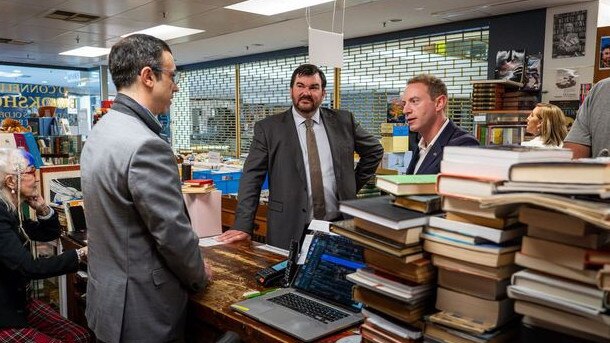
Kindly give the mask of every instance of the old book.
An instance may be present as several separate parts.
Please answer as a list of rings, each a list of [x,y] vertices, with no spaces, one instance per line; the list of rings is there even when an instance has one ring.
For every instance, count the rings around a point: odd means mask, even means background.
[[[532,193],[509,193],[505,194],[498,194],[488,197],[480,199],[480,205],[485,208],[490,207],[509,205],[526,204],[547,208],[571,215],[598,226],[610,229],[610,207],[607,202],[599,202],[587,200],[581,200],[552,194]]]
[[[547,149],[514,145],[485,145],[483,146],[449,146],[445,147],[443,155],[444,160],[452,161],[468,159],[471,163],[480,162],[484,163],[495,162],[506,163],[510,165],[523,162],[564,161],[570,161],[572,157],[572,151],[568,149]]]
[[[500,280],[508,278],[514,273],[521,269],[520,267],[514,264],[511,264],[500,267],[489,267],[460,260],[449,257],[434,254],[432,257],[432,261],[434,266],[448,270],[456,271],[462,273],[496,280]]]
[[[380,189],[395,195],[397,196],[419,194],[435,194],[436,174],[424,175],[389,175],[377,176],[376,181],[376,186]]]
[[[381,330],[370,324],[366,322],[360,326],[360,330],[361,334],[365,339],[369,339],[373,342],[396,343],[407,343],[416,342],[416,340],[402,338],[394,335],[388,332]]]
[[[421,325],[411,325],[404,323],[398,323],[387,318],[381,313],[375,311],[369,308],[363,308],[362,313],[366,319],[364,322],[396,337],[407,339],[417,340],[421,338],[423,333],[422,332]]]
[[[511,227],[502,230],[484,226],[445,219],[440,217],[431,217],[429,223],[429,227],[436,228],[457,233],[475,238],[480,238],[484,240],[499,243],[505,242],[519,238],[525,233],[525,227],[522,225],[514,225]],[[481,243],[485,241],[478,241],[475,239],[472,243]]]
[[[598,266],[610,261],[610,251],[591,250],[583,248],[530,237],[523,237],[521,253],[526,255],[548,260],[560,265],[579,270],[584,270],[592,266]]]
[[[392,205],[390,196],[378,197],[341,201],[338,209],[343,213],[377,223],[386,227],[397,230],[425,225],[428,223],[428,216],[423,213],[400,208]]]
[[[502,182],[502,180],[481,177],[475,178],[464,175],[451,175],[442,173],[437,177],[437,192],[439,195],[464,197],[467,198],[471,197],[478,198],[492,195],[497,192],[497,188]]]
[[[416,254],[420,257],[412,261],[405,262],[405,257],[401,258],[367,248],[364,248],[364,258],[365,262],[368,266],[381,271],[413,282],[422,283],[430,282],[435,275],[435,272],[430,260],[423,258],[423,254]]]
[[[596,195],[602,198],[610,198],[610,184],[589,184],[567,183],[555,183],[533,182],[526,182],[508,181],[496,187],[496,193],[513,192],[532,192],[549,193],[571,195]]]
[[[521,163],[511,166],[509,176],[510,181],[534,182],[592,184],[610,184],[610,160],[606,159],[581,159],[576,161],[525,163]]]
[[[492,333],[478,334],[464,332],[458,329],[455,329],[432,322],[427,322],[424,332],[424,334],[426,341],[448,343],[496,343],[515,342],[519,332],[515,326],[506,327],[500,328]]]
[[[482,208],[480,202],[475,200],[449,196],[445,196],[442,200],[442,210],[449,212],[457,212],[481,217],[492,218],[499,218],[515,216],[519,207],[518,204],[509,204],[496,206],[492,207]]]
[[[380,236],[371,236],[367,231],[355,231],[357,228],[353,225],[353,221],[340,221],[338,222],[333,222],[330,227],[331,232],[344,236],[359,244],[400,257],[415,254],[421,252],[421,244],[415,244],[407,245],[396,242]]]
[[[438,195],[409,195],[405,196],[396,197],[393,201],[393,205],[397,206],[420,212],[429,214],[441,211],[441,197]]]
[[[411,305],[407,303],[399,301],[393,298],[385,296],[381,294],[359,286],[355,286],[353,289],[352,294],[353,299],[392,317],[408,323],[419,320],[422,316],[426,307],[424,304],[415,305]]]
[[[465,248],[464,246],[457,246],[426,239],[424,242],[424,250],[430,253],[453,258],[473,263],[491,267],[498,267],[512,264],[514,260],[515,251],[510,251],[502,254],[483,251],[477,251]]]
[[[400,230],[394,230],[370,221],[356,217],[353,222],[357,231],[364,231],[374,235],[380,236],[398,243],[407,245],[411,244],[418,243],[420,234],[423,230],[423,226],[414,227]]]
[[[548,209],[544,209],[527,206],[522,206],[519,211],[519,221],[526,224],[531,227],[536,227],[566,235],[575,236],[583,236],[598,231],[594,226],[581,219],[575,217],[571,215],[562,213]]]
[[[539,272],[531,270],[523,270],[514,274],[511,279],[510,296],[516,299],[526,300],[526,296],[534,300],[528,300],[548,306],[582,313],[597,314],[605,311],[604,306],[604,292],[593,285],[588,285]]]
[[[576,236],[542,228],[530,225],[527,230],[527,235],[531,237],[538,238],[545,240],[584,248],[595,249],[599,249],[609,244],[610,242],[610,231],[597,231],[599,232],[585,234],[581,236]]]
[[[445,288],[477,297],[490,300],[495,300],[506,297],[506,288],[510,283],[510,278],[507,278],[499,280],[471,274],[463,273],[458,271],[439,268],[438,271],[438,284]]]
[[[500,326],[512,319],[514,315],[513,307],[513,303],[512,299],[490,300],[483,299],[462,293],[453,291],[439,286],[437,290],[436,308],[440,310],[455,313],[471,319],[496,326]]]
[[[601,315],[594,317],[586,317],[555,309],[545,306],[525,301],[517,300],[515,303],[515,312],[561,326],[574,330],[610,339],[610,320],[607,316]]]
[[[382,274],[373,270],[359,269],[355,273],[347,274],[346,279],[356,284],[363,287],[380,293],[398,300],[413,304],[418,303],[428,297],[432,290],[432,284],[418,284],[413,282],[409,282],[401,280],[388,274]]]
[[[517,217],[513,216],[496,218],[490,218],[484,217],[463,213],[448,211],[446,214],[446,219],[449,220],[467,223],[489,227],[499,229],[503,229],[517,223]]]
[[[494,254],[503,254],[511,252],[519,251],[520,246],[519,241],[511,241],[501,244],[490,243],[480,244],[473,244],[465,242],[458,241],[451,238],[445,237],[441,235],[434,235],[428,232],[424,232],[421,237],[428,241],[432,241],[444,244],[458,247],[474,251],[487,253]]]
[[[520,253],[515,253],[515,263],[520,266],[547,273],[553,275],[555,275],[585,283],[595,285],[596,281],[597,271],[593,270],[580,270],[564,266],[538,257],[530,256]]]

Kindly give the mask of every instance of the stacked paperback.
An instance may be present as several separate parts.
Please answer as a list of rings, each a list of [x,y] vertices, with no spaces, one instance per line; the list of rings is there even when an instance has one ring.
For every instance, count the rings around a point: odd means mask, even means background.
[[[431,298],[434,292],[433,280],[435,273],[430,260],[424,257],[420,237],[432,214],[393,205],[398,196],[427,196],[429,192],[434,192],[435,175],[425,176],[426,182],[419,176],[396,175],[377,177],[377,187],[385,191],[393,187],[392,193],[397,195],[344,201],[340,203],[340,211],[355,218],[332,223],[331,231],[349,238],[364,247],[364,257],[367,267],[347,276],[349,280],[355,283],[353,298],[366,306],[364,312],[366,319],[361,329],[364,341],[377,342],[410,342],[422,338],[422,319],[431,307]],[[412,183],[412,188],[406,186],[405,179],[418,180]],[[426,207],[424,202],[417,202],[416,207]]]

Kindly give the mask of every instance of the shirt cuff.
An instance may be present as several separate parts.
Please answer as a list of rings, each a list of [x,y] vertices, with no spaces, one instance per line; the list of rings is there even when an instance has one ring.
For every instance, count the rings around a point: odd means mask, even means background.
[[[54,209],[53,208],[49,206],[49,213],[45,216],[37,216],[38,219],[45,220],[50,219],[55,213]]]

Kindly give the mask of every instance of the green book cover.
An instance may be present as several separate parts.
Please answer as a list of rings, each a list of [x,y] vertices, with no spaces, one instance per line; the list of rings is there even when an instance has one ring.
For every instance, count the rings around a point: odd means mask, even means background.
[[[436,183],[437,174],[422,174],[418,175],[387,175],[377,176],[377,179],[385,180],[385,181],[396,184],[432,184]]]

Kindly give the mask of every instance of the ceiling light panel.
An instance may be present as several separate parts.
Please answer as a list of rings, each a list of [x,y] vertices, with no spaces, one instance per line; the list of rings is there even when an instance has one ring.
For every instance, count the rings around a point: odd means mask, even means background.
[[[102,48],[96,47],[87,46],[79,48],[59,53],[61,55],[73,56],[86,57],[97,57],[109,54],[111,49],[109,48]]]
[[[151,28],[126,34],[120,37],[126,37],[130,35],[137,34],[145,34],[153,36],[163,40],[169,40],[181,37],[183,37],[203,32],[205,32],[205,30],[196,29],[180,27],[168,25],[159,25]]]
[[[269,16],[277,14],[317,5],[334,1],[335,0],[250,0],[242,2],[233,5],[227,6],[224,8],[235,10]]]

